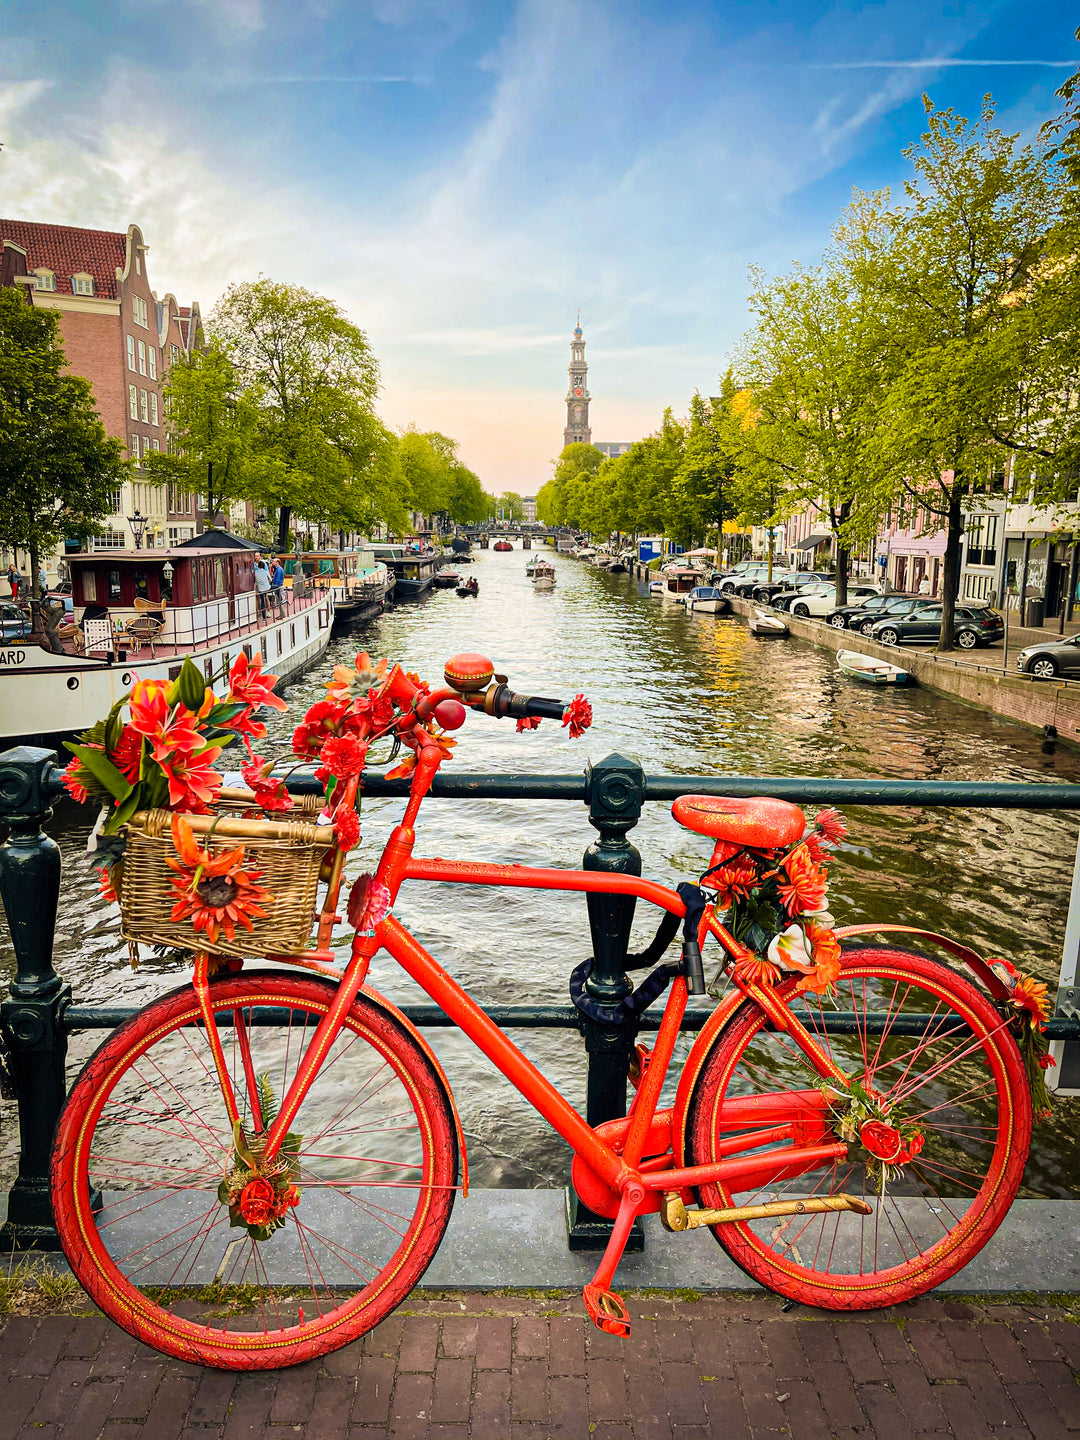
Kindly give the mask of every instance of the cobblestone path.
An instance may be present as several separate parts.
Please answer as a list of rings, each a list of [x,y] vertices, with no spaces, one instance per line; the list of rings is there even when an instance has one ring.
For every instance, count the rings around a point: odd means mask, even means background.
[[[316,1363],[271,1374],[241,1376],[164,1360],[96,1315],[12,1316],[0,1338],[0,1440],[294,1440],[358,1440],[415,1437],[444,1440],[556,1440],[772,1440],[909,1440],[929,1436],[962,1440],[1062,1440],[1080,1435],[1080,1303],[984,1305],[927,1299],[850,1320],[803,1309],[784,1314],[775,1298],[630,1297],[634,1336],[626,1343],[601,1335],[582,1320],[579,1297],[528,1299],[511,1295],[443,1294],[436,1299],[421,1295],[361,1341]]]

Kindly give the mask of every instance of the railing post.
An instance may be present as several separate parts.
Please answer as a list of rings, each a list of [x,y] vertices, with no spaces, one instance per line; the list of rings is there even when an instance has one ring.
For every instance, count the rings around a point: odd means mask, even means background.
[[[72,992],[53,968],[53,943],[61,876],[60,847],[41,830],[52,816],[51,802],[60,791],[60,770],[54,752],[32,747],[17,747],[0,754],[0,822],[9,827],[9,836],[0,847],[0,890],[18,966],[7,998],[0,1006],[0,1017],[18,1098],[20,1134],[19,1174],[9,1195],[7,1219],[0,1231],[0,1247],[7,1249],[58,1249],[49,1188],[49,1161],[56,1122],[65,1097],[66,1034],[61,1016]]]
[[[586,770],[585,799],[589,806],[589,821],[600,834],[584,853],[583,866],[587,870],[640,876],[641,856],[627,838],[627,832],[638,823],[645,792],[645,775],[638,764],[614,753]],[[628,1069],[638,1029],[636,1021],[610,1026],[586,1018],[583,1025],[588,1062],[586,1119],[592,1126],[626,1116]],[[594,966],[585,988],[595,1000],[612,1004],[630,993],[633,987],[624,969],[636,902],[634,897],[589,894],[587,898]],[[604,1249],[612,1224],[583,1207],[570,1187],[567,1192],[568,1243],[571,1250]],[[635,1226],[626,1249],[643,1250],[644,1238],[639,1224]]]

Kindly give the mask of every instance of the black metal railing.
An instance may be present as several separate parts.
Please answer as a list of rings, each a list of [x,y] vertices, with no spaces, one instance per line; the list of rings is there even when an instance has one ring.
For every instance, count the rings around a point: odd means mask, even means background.
[[[0,1021],[19,1107],[20,1162],[0,1243],[15,1248],[56,1248],[48,1184],[49,1156],[54,1129],[64,1098],[67,1037],[74,1030],[111,1029],[136,1012],[131,1007],[78,1005],[53,964],[53,944],[60,889],[60,850],[44,829],[52,817],[52,803],[62,792],[56,754],[43,748],[17,747],[0,754],[0,822],[9,832],[0,849],[0,889],[16,959],[16,972],[0,1011]],[[431,789],[432,798],[551,800],[584,802],[597,837],[582,857],[585,869],[639,876],[642,858],[628,838],[646,801],[669,801],[688,793],[743,796],[766,795],[799,803],[1046,810],[1080,810],[1080,785],[929,781],[646,775],[635,761],[613,754],[579,775],[439,774]],[[586,1117],[594,1125],[626,1114],[628,1066],[638,1032],[657,1028],[659,1010],[614,1025],[587,1018],[571,1005],[491,1005],[486,1012],[504,1027],[578,1029],[583,1036],[588,1059]],[[628,995],[633,987],[625,967],[636,898],[590,893],[586,896],[594,965],[586,986],[593,999],[609,1003]],[[570,1247],[592,1249],[605,1243],[611,1224],[583,1211],[571,1195]],[[1063,993],[1047,1030],[1051,1039],[1080,1041],[1080,1010],[1072,989]],[[410,784],[371,774],[364,779],[367,796],[406,797]],[[404,1006],[413,1023],[433,1027],[451,1023],[437,1005]],[[288,782],[294,793],[320,793],[313,775],[300,773]],[[699,1030],[712,1011],[698,1005],[687,1010],[684,1029]],[[854,1016],[835,1014],[828,1028],[841,1034],[854,1028]],[[280,1023],[270,1008],[259,1023]]]

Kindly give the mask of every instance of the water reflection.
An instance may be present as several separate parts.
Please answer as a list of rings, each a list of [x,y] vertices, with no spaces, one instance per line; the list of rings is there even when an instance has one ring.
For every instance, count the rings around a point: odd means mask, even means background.
[[[298,716],[319,694],[332,666],[362,648],[400,659],[426,677],[439,677],[444,659],[460,650],[488,653],[518,691],[566,697],[583,690],[594,703],[595,727],[576,743],[551,721],[520,737],[511,724],[473,715],[460,733],[454,768],[506,772],[581,772],[585,762],[618,750],[654,772],[848,776],[1019,781],[1080,779],[1080,755],[1066,746],[1047,756],[1036,733],[922,690],[874,690],[840,676],[831,653],[797,640],[758,640],[738,618],[695,614],[648,596],[645,586],[558,556],[556,589],[538,594],[524,574],[524,555],[478,551],[479,599],[460,601],[451,590],[400,606],[355,634],[337,639],[316,670],[288,689],[289,716],[275,719],[282,746]],[[985,952],[1006,955],[1050,982],[1056,980],[1077,831],[1072,815],[1019,812],[848,807],[853,839],[833,871],[833,909],[844,921],[891,920],[951,932]],[[405,923],[482,1002],[565,1001],[567,975],[589,949],[584,899],[531,891],[407,886],[398,909]],[[477,1185],[561,1185],[566,1151],[489,1065],[460,1036],[431,1031],[461,1105]],[[95,878],[81,856],[88,820],[74,806],[63,806],[55,827],[66,861],[56,963],[81,1001],[137,1004],[183,978],[149,962],[134,976],[127,967],[116,911],[100,902]],[[592,834],[580,807],[560,803],[428,801],[420,828],[419,853],[546,865],[576,865]],[[1038,1139],[1027,1177],[1032,1194],[1071,1195],[1080,1166],[1080,1104],[1064,1101]],[[672,883],[700,870],[708,846],[677,826],[664,806],[649,805],[634,835],[648,874]],[[575,1103],[583,1104],[583,1051],[576,1035],[518,1031],[517,1040]],[[350,872],[368,868],[400,810],[400,802],[368,801],[364,817],[365,843],[350,858]],[[423,998],[384,955],[373,967],[373,983],[398,1001]],[[9,1109],[1,1135],[9,1173],[18,1140]],[[656,915],[641,907],[633,943],[650,938]],[[74,1065],[94,1048],[94,1036],[75,1036],[71,1045]],[[13,964],[5,932],[0,960],[10,970]]]

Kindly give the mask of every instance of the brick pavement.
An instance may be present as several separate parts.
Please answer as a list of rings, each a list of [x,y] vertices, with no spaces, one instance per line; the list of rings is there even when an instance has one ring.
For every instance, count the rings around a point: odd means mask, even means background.
[[[419,1294],[363,1340],[316,1363],[271,1374],[239,1375],[167,1361],[95,1315],[10,1316],[0,1340],[0,1440],[339,1440],[499,1440],[692,1440],[918,1440],[1080,1440],[1080,1302],[984,1305],[928,1299],[850,1319],[799,1308],[785,1315],[775,1298],[746,1295],[687,1300],[655,1295],[628,1296],[635,1330],[630,1342],[617,1342],[586,1325],[578,1297],[441,1293]]]

